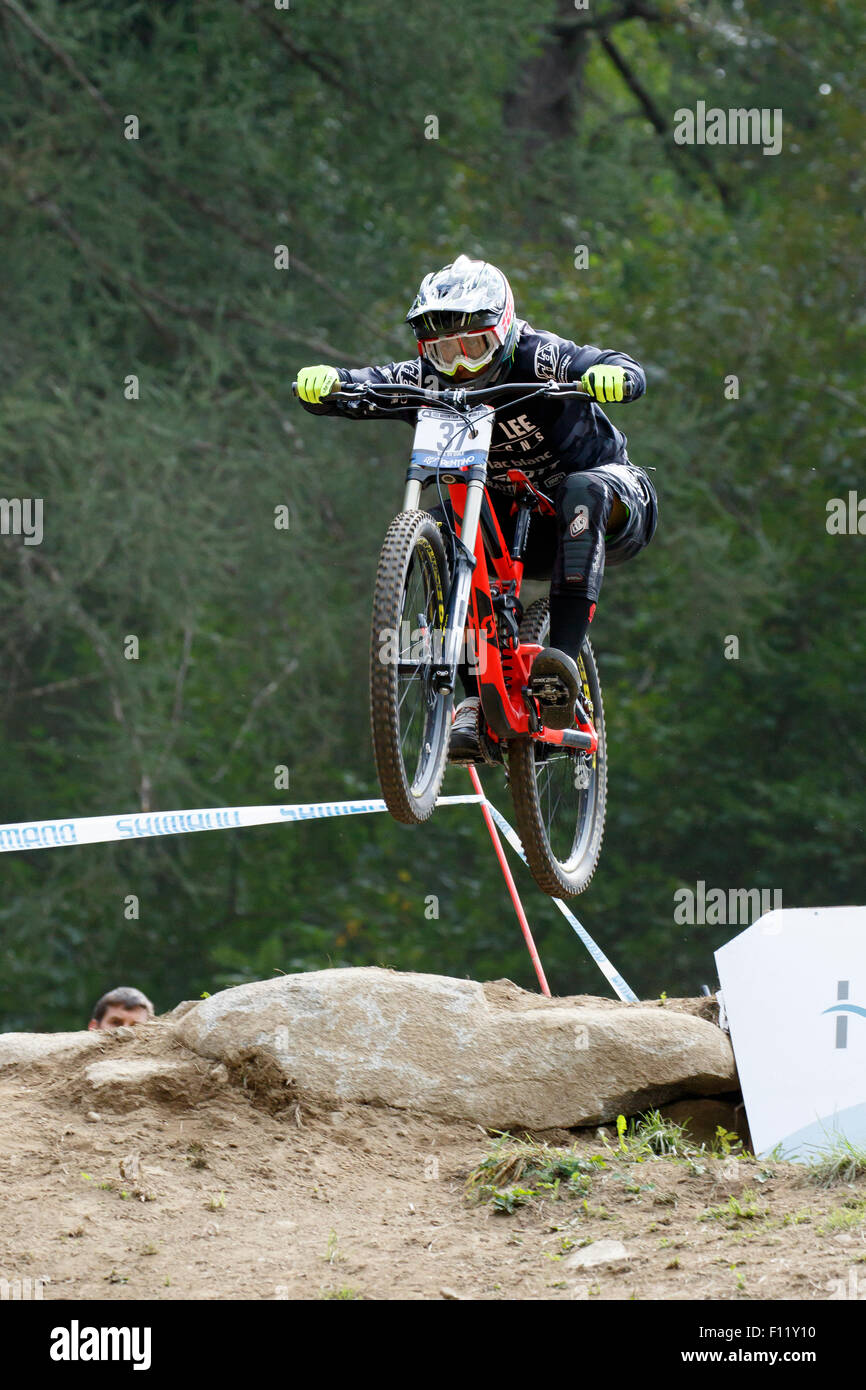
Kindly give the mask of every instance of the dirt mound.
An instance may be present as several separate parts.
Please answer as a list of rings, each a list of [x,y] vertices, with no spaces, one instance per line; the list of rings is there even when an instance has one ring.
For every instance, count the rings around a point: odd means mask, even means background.
[[[467,1176],[489,1171],[494,1138],[473,1124],[435,1119],[381,1106],[316,1102],[286,1084],[283,1073],[259,1054],[238,1058],[230,1068],[187,1053],[165,1023],[100,1037],[99,1047],[4,1067],[0,1074],[4,1140],[0,1162],[0,1278],[42,1280],[47,1299],[477,1298],[482,1299],[829,1297],[847,1287],[865,1252],[866,1187],[819,1190],[794,1166],[703,1154],[662,1158],[621,1151],[615,1130],[551,1133],[537,1138],[569,1146],[564,1159],[540,1145],[530,1146],[536,1168],[578,1174],[570,1180],[542,1181],[523,1160],[479,1201],[466,1200]]]

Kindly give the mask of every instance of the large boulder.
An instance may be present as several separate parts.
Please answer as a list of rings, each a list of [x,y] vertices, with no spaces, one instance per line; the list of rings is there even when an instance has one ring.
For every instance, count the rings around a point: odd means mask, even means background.
[[[378,968],[347,968],[292,975],[226,990],[191,1008],[175,1025],[176,1036],[194,1052],[232,1064],[258,1055],[298,1090],[325,1100],[369,1102],[474,1121],[486,1127],[543,1129],[596,1124],[679,1098],[730,1091],[737,1085],[730,1039],[713,1023],[684,1011],[601,1000],[543,1000],[527,994],[523,1008],[511,985],[506,1003],[500,987],[433,975],[400,973]]]

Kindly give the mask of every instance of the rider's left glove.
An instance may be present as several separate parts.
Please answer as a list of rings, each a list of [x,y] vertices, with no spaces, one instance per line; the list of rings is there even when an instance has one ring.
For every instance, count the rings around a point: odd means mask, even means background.
[[[622,366],[608,365],[600,365],[589,368],[581,378],[581,383],[586,391],[597,401],[602,403],[620,402],[628,398],[629,379],[626,370]]]
[[[336,369],[327,365],[318,365],[301,369],[298,374],[297,381],[298,394],[301,400],[311,404],[319,404],[336,387],[340,386],[340,377]]]

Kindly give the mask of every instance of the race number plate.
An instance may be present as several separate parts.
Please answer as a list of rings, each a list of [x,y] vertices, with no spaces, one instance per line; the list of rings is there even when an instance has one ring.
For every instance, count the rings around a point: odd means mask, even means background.
[[[432,408],[422,408],[418,413],[411,462],[425,466],[446,468],[453,471],[463,471],[486,460],[490,445],[494,415],[490,406],[480,406],[472,411],[470,417],[472,429],[467,420],[449,411]]]

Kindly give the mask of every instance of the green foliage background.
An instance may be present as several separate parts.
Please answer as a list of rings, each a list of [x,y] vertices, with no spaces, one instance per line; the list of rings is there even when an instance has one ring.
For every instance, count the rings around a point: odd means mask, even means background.
[[[406,429],[310,418],[294,406],[289,386],[299,367],[320,360],[355,366],[413,352],[403,318],[420,275],[463,250],[499,262],[513,280],[520,313],[539,327],[632,353],[648,367],[649,395],[621,416],[635,461],[655,468],[662,522],[648,552],[608,578],[594,632],[606,692],[611,760],[609,827],[600,872],[575,909],[640,994],[696,992],[730,927],[675,926],[672,895],[680,885],[781,888],[787,906],[863,901],[864,537],[827,534],[826,502],[862,485],[864,340],[862,8],[845,0],[595,2],[584,12],[561,0],[441,0],[436,6],[295,0],[288,11],[251,0],[135,0],[110,6],[85,0],[0,0],[0,218],[3,230],[0,495],[44,498],[45,542],[37,548],[0,536],[1,821],[191,806],[255,804],[375,793],[365,697],[368,613],[378,544],[401,498]],[[425,829],[407,830],[382,817],[2,857],[0,1019],[4,1028],[80,1027],[98,993],[121,981],[147,989],[159,1007],[271,971],[365,964],[534,982],[480,817],[443,808]],[[674,111],[696,104],[782,109],[784,150],[673,144]],[[544,961],[557,992],[607,989],[579,943],[517,866]],[[274,790],[276,765],[290,766],[290,792]],[[124,660],[125,635],[139,636],[140,660]],[[278,504],[291,508],[287,533],[272,524]],[[290,270],[275,270],[276,245],[289,246]],[[739,636],[739,660],[724,659],[726,635]],[[140,377],[140,400],[124,398],[127,375]],[[139,919],[124,919],[127,895],[139,897]],[[424,917],[427,895],[439,895],[439,919]],[[739,400],[724,399],[730,373],[740,378]],[[590,247],[589,269],[574,269],[579,244]],[[452,770],[445,790],[462,790],[466,774]]]

